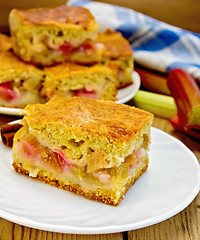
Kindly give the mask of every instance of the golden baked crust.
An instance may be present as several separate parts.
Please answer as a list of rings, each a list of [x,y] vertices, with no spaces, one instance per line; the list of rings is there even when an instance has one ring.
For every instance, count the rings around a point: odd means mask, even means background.
[[[42,70],[32,65],[31,65],[19,60],[13,53],[9,52],[0,52],[0,63],[1,61],[0,68],[0,76],[3,75],[10,74],[14,72],[16,73],[23,72],[28,72],[30,71],[35,72],[39,74],[43,74]]]
[[[67,132],[67,129],[72,128],[74,132],[79,132],[97,135],[103,137],[109,138],[109,140],[113,141],[118,141],[123,142],[133,138],[137,135],[141,128],[146,122],[150,122],[153,118],[153,115],[150,113],[140,109],[126,105],[121,104],[117,104],[111,101],[96,100],[87,98],[77,97],[71,98],[54,98],[44,105],[38,104],[28,106],[24,109],[25,115],[26,113],[25,119],[29,124],[38,128],[38,129],[42,129],[46,124],[58,125],[63,127]]]
[[[50,75],[54,78],[60,78],[76,74],[81,74],[87,72],[89,73],[87,74],[93,74],[98,71],[106,72],[111,73],[111,71],[108,67],[98,64],[93,66],[79,65],[74,63],[66,62],[62,64],[61,64],[51,67],[46,67],[44,68],[46,73]]]
[[[115,59],[121,57],[125,57],[132,56],[133,54],[133,52],[129,43],[127,39],[123,37],[121,33],[116,31],[113,31],[109,29],[108,28],[105,32],[99,33],[96,39],[96,42],[99,42],[104,44],[105,48],[103,55],[103,56],[108,57],[112,59]]]
[[[0,51],[7,51],[11,49],[12,47],[12,42],[10,37],[4,34],[0,34]]]
[[[118,75],[118,89],[123,88],[133,83],[132,75],[134,67],[133,64],[133,52],[129,43],[127,39],[123,37],[121,33],[107,29],[105,32],[99,33],[97,39],[96,37],[96,41],[102,43],[104,46],[104,53],[103,51],[101,62],[106,65],[108,66],[113,65],[117,69]]]
[[[89,68],[89,67],[82,65],[80,65],[73,63],[66,62],[55,66],[50,67],[46,67],[44,68],[46,73],[50,75],[54,78],[59,78],[73,74],[75,72],[80,71],[82,72]]]
[[[11,13],[11,15],[13,14],[17,14],[25,25],[38,25],[59,26],[65,28],[76,27],[74,26],[82,28],[86,30],[98,28],[100,27],[97,25],[93,16],[86,8],[80,7],[76,7],[63,5],[58,7],[50,8],[37,8],[24,10],[22,9],[13,9]]]

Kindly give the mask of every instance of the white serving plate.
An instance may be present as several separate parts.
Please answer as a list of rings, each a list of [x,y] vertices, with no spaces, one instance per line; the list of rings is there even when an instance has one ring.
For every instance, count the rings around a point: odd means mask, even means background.
[[[158,223],[171,217],[181,211],[189,205],[198,193],[200,188],[200,168],[196,157],[183,143],[162,131],[152,127],[152,142],[149,155],[150,159],[150,164],[148,169],[129,190],[124,199],[118,207],[114,207],[90,200],[78,195],[62,190],[58,189],[15,172],[12,167],[12,150],[0,142],[0,217],[4,218],[13,222],[30,227],[45,230],[64,233],[85,234],[98,234],[119,232],[137,229]]]

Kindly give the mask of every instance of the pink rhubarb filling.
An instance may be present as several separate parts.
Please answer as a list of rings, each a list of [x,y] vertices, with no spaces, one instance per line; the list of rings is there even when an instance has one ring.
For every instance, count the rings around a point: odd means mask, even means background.
[[[146,154],[146,150],[143,148],[137,148],[139,149],[135,149],[133,152],[134,156],[134,158],[131,157],[125,160],[129,165],[129,169],[134,169],[138,167],[140,163],[140,159]]]
[[[19,150],[24,157],[29,159],[34,162],[40,162],[46,164],[50,166],[56,170],[58,169],[63,171],[63,170],[67,169],[68,171],[70,168],[71,163],[69,159],[66,158],[64,151],[60,150],[62,149],[56,150],[54,150],[54,151],[49,148],[45,147],[45,149],[41,146],[42,147],[38,147],[38,142],[29,142],[25,140],[20,140],[19,144],[18,146]]]
[[[36,161],[41,159],[40,156],[39,152],[37,148],[37,146],[35,146],[35,145],[28,142],[24,140],[22,140],[19,142],[19,146],[20,152],[22,152],[25,157],[31,159],[32,161]]]
[[[77,90],[74,92],[75,96],[84,97],[95,99],[98,99],[99,95],[97,92],[98,91],[93,90],[89,91],[85,89],[79,89],[81,90]]]
[[[0,86],[0,98],[1,98],[8,101],[9,100],[13,100],[18,98],[18,95],[16,91],[14,90],[12,82],[3,82],[5,83],[1,83]]]
[[[83,52],[88,55],[90,55],[99,49],[100,45],[97,43],[92,43],[88,42],[84,43],[81,45],[77,47],[74,47],[71,43],[66,41],[65,43],[60,46],[59,45],[59,50],[63,52],[65,54],[70,54],[76,51]]]

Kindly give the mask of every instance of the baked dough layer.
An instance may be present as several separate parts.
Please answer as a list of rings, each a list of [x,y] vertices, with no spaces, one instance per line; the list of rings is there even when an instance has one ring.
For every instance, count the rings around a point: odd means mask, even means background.
[[[12,52],[5,51],[0,53],[0,63],[1,61],[0,68],[0,105],[7,107],[14,107],[23,108],[29,104],[38,103],[38,102],[43,103],[44,101],[40,93],[40,90],[42,86],[42,82],[44,81],[44,72],[40,69],[32,65],[30,65],[24,62],[19,60]]]
[[[117,77],[114,69],[105,66],[100,64],[92,66],[87,66],[79,65],[71,63],[65,63],[52,67],[46,67],[45,72],[46,76],[43,85],[42,94],[48,101],[53,97],[58,96],[64,96],[71,97],[80,95],[88,97],[92,97],[95,99],[112,100],[116,100],[117,88]]]
[[[94,199],[114,206],[118,205],[131,185],[145,172],[148,166],[148,153],[150,141],[150,128],[153,118],[152,114],[128,105],[118,104],[111,101],[90,99],[81,97],[65,98],[57,98],[55,97],[45,104],[36,104],[27,106],[24,111],[25,115],[22,121],[23,127],[15,134],[13,148],[13,166],[15,170],[50,184],[82,195],[90,199]]]
[[[108,29],[104,32],[99,33],[96,39],[96,42],[102,43],[105,47],[102,55],[101,62],[105,64],[106,65],[115,65],[115,66],[118,70],[118,82],[119,80],[118,88],[122,88],[127,86],[133,83],[132,74],[134,69],[133,58],[133,51],[130,44],[126,38],[122,36],[123,35],[119,32]]]
[[[88,199],[98,201],[106,204],[109,205],[117,207],[121,201],[122,201],[130,187],[134,185],[134,184],[143,173],[145,173],[148,167],[148,159],[146,159],[146,161],[143,166],[138,169],[137,173],[130,178],[129,179],[124,187],[122,192],[120,192],[120,195],[105,191],[102,189],[96,189],[95,191],[91,190],[85,190],[77,184],[65,183],[65,181],[59,179],[50,174],[44,169],[38,172],[37,176],[35,177],[30,176],[30,172],[24,168],[23,167],[21,163],[13,163],[13,168],[14,168],[16,172],[21,173],[35,179],[48,184],[54,187],[56,187],[85,197]]]
[[[96,38],[99,27],[91,13],[87,9],[80,7],[76,7],[64,5],[52,8],[38,8],[25,10],[13,9],[9,15],[9,22],[13,45],[13,49],[16,55],[18,55],[24,61],[38,65],[47,66],[54,65],[69,60],[79,61],[84,63],[91,63],[99,61],[103,49],[103,45],[94,43],[94,39]]]

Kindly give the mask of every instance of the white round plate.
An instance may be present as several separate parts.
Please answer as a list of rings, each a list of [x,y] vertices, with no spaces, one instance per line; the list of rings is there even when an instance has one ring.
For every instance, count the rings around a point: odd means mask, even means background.
[[[19,116],[19,114],[22,109],[18,108],[14,108],[4,107],[0,107],[0,114],[11,115],[15,116]]]
[[[120,103],[125,103],[132,99],[138,90],[139,90],[141,82],[139,74],[137,72],[133,72],[132,76],[133,82],[134,83],[129,86],[122,89],[119,89],[116,97],[118,100],[115,102]]]
[[[120,103],[125,103],[132,99],[138,90],[139,90],[141,82],[139,74],[137,72],[133,72],[132,76],[134,83],[129,86],[122,89],[119,89],[116,98],[119,99],[115,102]],[[15,116],[19,116],[19,114],[22,109],[18,108],[0,107],[0,114],[11,115]]]
[[[178,140],[158,129],[152,127],[152,142],[150,150],[150,164],[148,169],[129,190],[124,199],[117,207],[108,206],[104,204],[86,199],[78,195],[62,190],[58,189],[15,172],[12,167],[12,162],[11,149],[0,143],[0,152],[1,156],[0,163],[0,217],[27,226],[39,229],[64,233],[85,234],[93,234],[112,233],[132,230],[152,225],[167,219],[181,211],[188,206],[198,193],[200,185],[200,169],[199,164],[194,154],[182,143]]]

